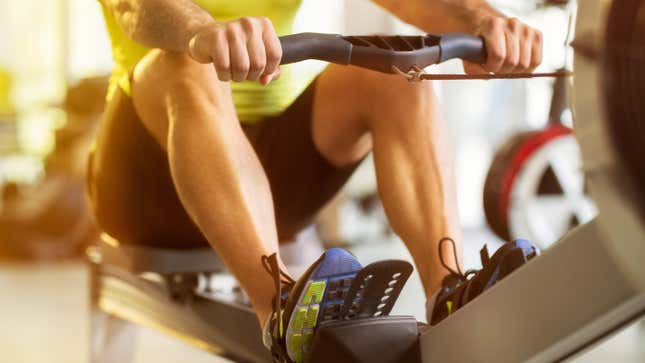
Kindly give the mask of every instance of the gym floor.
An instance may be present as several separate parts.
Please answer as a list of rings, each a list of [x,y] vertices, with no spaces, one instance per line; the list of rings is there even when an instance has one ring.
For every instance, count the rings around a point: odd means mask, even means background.
[[[43,265],[39,266],[11,264],[0,265],[0,353],[0,363],[86,363],[89,344],[89,328],[87,291],[88,287],[87,270],[82,262],[72,262],[60,265]],[[214,363],[228,361],[195,349],[152,330],[140,327],[136,342],[134,363],[150,362],[167,363],[182,361],[194,363]],[[578,363],[615,362],[629,363],[645,362],[645,318],[640,322],[632,325],[590,350],[570,361]],[[398,240],[359,246],[354,251],[365,264],[386,257],[409,259],[407,253]],[[408,283],[393,313],[397,314],[414,314],[420,319],[424,319],[422,292],[417,276]],[[465,267],[476,267],[478,263],[478,249],[480,245],[474,241],[496,240],[484,230],[466,231],[466,238],[465,255]],[[489,245],[489,249],[495,249],[495,245]]]

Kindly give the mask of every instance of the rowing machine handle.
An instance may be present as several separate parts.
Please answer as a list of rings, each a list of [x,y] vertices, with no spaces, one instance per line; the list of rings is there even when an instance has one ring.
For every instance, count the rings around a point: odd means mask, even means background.
[[[343,65],[350,64],[386,73],[395,73],[395,67],[402,71],[407,72],[415,66],[421,68],[440,63],[456,58],[481,64],[485,62],[486,56],[486,51],[483,38],[464,34],[454,34],[415,36],[343,36],[335,34],[301,33],[280,37],[283,53],[281,64],[288,64],[310,59],[315,59]]]

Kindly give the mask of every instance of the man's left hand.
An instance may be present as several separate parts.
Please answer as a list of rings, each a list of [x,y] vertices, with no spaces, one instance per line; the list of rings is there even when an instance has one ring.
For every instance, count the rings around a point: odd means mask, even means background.
[[[487,55],[486,63],[481,65],[469,62],[464,62],[465,72],[469,74],[498,73],[509,73],[532,72],[542,61],[542,33],[538,30],[532,28],[515,18],[508,18],[500,16],[488,16],[481,21],[478,32],[485,40]]]

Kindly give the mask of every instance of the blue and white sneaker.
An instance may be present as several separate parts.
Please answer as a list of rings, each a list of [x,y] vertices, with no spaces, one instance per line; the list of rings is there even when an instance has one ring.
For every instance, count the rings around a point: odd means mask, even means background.
[[[297,282],[291,279],[279,269],[276,254],[263,258],[263,263],[274,279],[278,293],[273,305],[273,313],[265,327],[264,342],[271,352],[275,362],[299,363],[303,362],[309,351],[318,325],[324,321],[337,320],[343,303],[357,273],[363,268],[352,254],[342,248],[333,248],[323,253],[319,259],[310,266]]]

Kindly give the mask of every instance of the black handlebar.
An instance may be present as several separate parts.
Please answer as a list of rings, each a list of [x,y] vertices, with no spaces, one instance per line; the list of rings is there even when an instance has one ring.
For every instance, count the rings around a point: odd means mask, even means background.
[[[283,53],[281,64],[287,64],[309,59],[315,59],[345,65],[350,64],[387,73],[395,73],[395,67],[402,71],[407,72],[415,66],[420,68],[457,58],[483,64],[486,59],[484,40],[480,37],[462,34],[429,35],[421,36],[343,36],[335,34],[301,33],[280,37]]]

